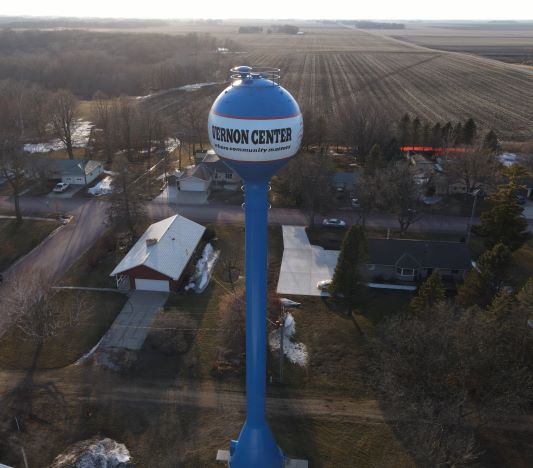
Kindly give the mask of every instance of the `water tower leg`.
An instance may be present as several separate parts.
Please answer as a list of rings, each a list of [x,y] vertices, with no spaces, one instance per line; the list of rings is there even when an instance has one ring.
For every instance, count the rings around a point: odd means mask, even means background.
[[[258,182],[245,182],[245,208],[246,288],[246,377],[247,417],[238,440],[231,442],[229,466],[233,468],[281,468],[284,463],[283,454],[277,445],[265,419],[266,375],[266,334],[267,273],[268,211],[268,180]]]

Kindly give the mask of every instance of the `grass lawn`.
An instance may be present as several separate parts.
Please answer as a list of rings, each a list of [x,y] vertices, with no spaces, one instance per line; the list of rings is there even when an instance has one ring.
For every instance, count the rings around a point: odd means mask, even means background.
[[[126,252],[116,253],[116,246],[113,235],[110,233],[104,236],[73,265],[61,279],[61,285],[92,287],[116,287],[115,279],[109,276]]]
[[[420,209],[425,213],[433,214],[470,217],[473,205],[473,198],[471,195],[459,194],[455,194],[453,195],[444,196],[441,201],[433,205],[422,205]],[[490,209],[491,205],[487,198],[478,198],[476,206],[476,214],[477,216],[483,211]]]
[[[29,252],[45,239],[50,233],[61,224],[55,221],[47,221],[23,220],[20,225],[13,219],[0,219],[0,271],[9,267],[15,260]]]
[[[65,327],[57,336],[46,338],[40,350],[35,342],[30,340],[14,325],[0,340],[0,369],[28,369],[33,367],[43,369],[63,367],[73,363],[96,345],[120,311],[126,300],[126,296],[121,294],[109,292],[101,292],[59,291],[53,299],[59,305],[73,303],[76,295],[83,294],[89,307],[81,319],[80,323],[72,327]],[[57,319],[64,322],[68,318],[64,314]],[[58,309],[64,311],[65,307]]]

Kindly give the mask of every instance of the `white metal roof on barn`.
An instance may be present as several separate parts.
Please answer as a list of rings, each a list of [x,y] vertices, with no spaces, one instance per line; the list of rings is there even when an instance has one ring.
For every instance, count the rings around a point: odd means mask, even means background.
[[[113,276],[142,265],[161,273],[175,280],[180,277],[202,236],[206,228],[178,214],[151,225],[112,272],[109,276]]]

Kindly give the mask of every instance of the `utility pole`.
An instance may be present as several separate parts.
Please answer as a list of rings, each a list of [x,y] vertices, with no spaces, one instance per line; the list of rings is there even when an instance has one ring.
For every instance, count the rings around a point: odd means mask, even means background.
[[[472,192],[474,199],[471,214],[469,221],[469,223],[467,229],[466,243],[467,245],[470,239],[473,222],[477,200],[477,196],[479,195],[481,189],[477,189]]]

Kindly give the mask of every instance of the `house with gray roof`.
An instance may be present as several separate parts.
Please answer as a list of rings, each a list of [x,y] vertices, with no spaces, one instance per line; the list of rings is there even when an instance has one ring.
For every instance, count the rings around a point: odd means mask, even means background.
[[[231,168],[216,154],[214,150],[210,149],[211,150],[196,151],[195,158],[197,166],[204,166],[209,171],[212,176],[212,181],[216,187],[230,190],[234,190],[238,188],[242,185],[242,180],[238,173]]]
[[[470,251],[465,243],[454,242],[402,239],[368,239],[368,257],[364,273],[369,280],[375,282],[415,282],[422,281],[436,271],[440,274],[443,281],[454,284],[463,282],[465,274],[471,267]]]
[[[59,181],[70,184],[77,185],[87,185],[94,181],[104,170],[103,162],[96,160],[80,160],[60,159],[43,156],[34,156],[32,160],[35,161],[34,170],[40,173],[46,178]]]

